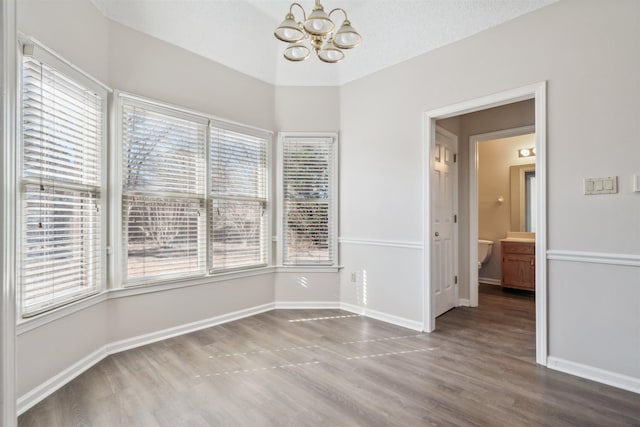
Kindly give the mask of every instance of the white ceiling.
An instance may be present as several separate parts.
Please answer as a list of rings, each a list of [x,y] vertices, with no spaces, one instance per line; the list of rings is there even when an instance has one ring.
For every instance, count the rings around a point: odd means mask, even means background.
[[[346,51],[346,58],[338,64],[325,64],[313,56],[301,63],[292,63],[281,57],[285,44],[274,38],[273,32],[288,12],[291,2],[286,0],[91,0],[104,15],[115,21],[218,62],[238,71],[275,85],[333,86],[345,83],[466,37],[542,7],[554,3],[559,0],[322,0],[326,12],[336,7],[345,9],[352,24],[363,37],[363,42],[358,48]],[[309,14],[313,6],[314,0],[298,0]],[[342,15],[337,13],[331,17],[340,22]],[[297,7],[294,12],[300,20]]]

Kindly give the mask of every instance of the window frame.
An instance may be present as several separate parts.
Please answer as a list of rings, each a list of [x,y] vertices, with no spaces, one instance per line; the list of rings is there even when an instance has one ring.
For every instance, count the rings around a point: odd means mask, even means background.
[[[16,316],[18,320],[26,320],[101,293],[106,289],[108,273],[107,255],[108,203],[107,193],[109,172],[108,165],[108,150],[109,136],[108,132],[109,116],[109,96],[112,90],[98,80],[64,59],[54,51],[27,37],[21,37],[18,41],[18,80],[17,91],[18,95],[16,121],[17,130],[15,195],[16,235],[15,239],[17,288],[16,295]],[[95,194],[98,212],[97,231],[95,237],[102,243],[94,249],[94,256],[97,263],[96,286],[67,298],[58,300],[53,299],[32,310],[25,310],[23,303],[23,276],[22,254],[25,229],[23,221],[18,219],[23,217],[26,185],[36,183],[37,178],[27,178],[23,177],[24,147],[24,131],[23,120],[24,104],[22,98],[24,83],[23,69],[24,60],[27,56],[39,61],[72,81],[86,90],[94,92],[100,97],[101,111],[101,124],[98,154],[99,179],[96,185],[55,183],[58,189],[73,191],[84,191]]]
[[[206,187],[207,195],[207,208],[214,199],[233,201],[261,201],[264,205],[264,214],[266,218],[263,234],[264,240],[265,262],[248,266],[224,268],[214,268],[213,264],[211,227],[213,222],[210,218],[212,212],[207,211],[207,266],[209,275],[222,274],[232,272],[252,270],[267,267],[272,264],[272,205],[271,176],[272,172],[271,159],[273,133],[265,130],[218,119],[213,118],[210,120],[207,150],[207,183]],[[228,131],[244,134],[256,138],[265,139],[265,159],[264,186],[265,190],[264,197],[225,196],[215,195],[211,189],[213,172],[211,168],[211,162],[212,156],[211,152],[213,139],[211,133],[214,128],[222,128]]]
[[[184,279],[201,277],[206,275],[207,266],[206,255],[206,241],[201,241],[207,237],[203,234],[198,234],[198,245],[203,251],[197,254],[202,265],[198,271],[194,272],[171,274],[162,274],[129,279],[127,275],[128,267],[128,244],[123,235],[125,229],[123,207],[124,188],[126,172],[124,168],[124,149],[125,145],[123,123],[125,106],[144,109],[150,112],[167,116],[180,120],[190,121],[204,126],[204,153],[205,158],[208,151],[208,121],[206,117],[164,104],[121,92],[116,92],[114,103],[116,107],[116,114],[113,119],[117,126],[116,141],[120,155],[113,159],[112,165],[119,165],[118,178],[113,187],[114,193],[118,192],[117,209],[113,213],[113,218],[119,218],[119,226],[113,228],[121,235],[118,244],[113,245],[119,255],[120,271],[118,284],[124,288]],[[206,211],[206,181],[207,177],[206,160],[202,158],[204,181],[201,191],[197,198],[201,203],[203,211],[200,215],[203,231],[200,233],[206,233]],[[161,197],[166,196],[185,200],[195,198],[196,194],[192,193],[194,197],[187,197],[188,192],[181,196],[150,190],[146,196],[153,197]],[[143,195],[144,191],[134,192],[135,194]]]
[[[339,184],[339,136],[337,132],[280,132],[278,136],[277,159],[277,212],[278,218],[277,227],[278,255],[277,262],[278,266],[286,269],[335,267],[339,267]],[[329,243],[332,248],[332,259],[325,262],[293,263],[288,263],[285,257],[285,235],[286,229],[285,225],[284,198],[284,148],[285,142],[290,139],[311,140],[330,140],[333,148],[332,168],[333,172],[330,178],[330,185],[331,201],[329,211],[331,226],[329,233]]]
[[[191,281],[209,278],[233,275],[243,275],[253,272],[260,275],[262,270],[272,265],[272,201],[271,178],[272,169],[271,158],[272,154],[273,132],[263,129],[223,119],[170,104],[125,92],[116,90],[113,96],[111,121],[114,138],[110,153],[111,174],[110,179],[109,211],[111,219],[109,236],[113,249],[109,267],[110,286],[114,289],[129,289],[140,287],[166,286],[172,283],[182,283],[187,287]],[[205,227],[202,237],[205,241],[205,256],[204,271],[200,274],[179,275],[174,277],[159,277],[146,279],[137,279],[129,285],[125,277],[127,259],[126,244],[123,237],[123,216],[122,211],[124,170],[123,169],[123,153],[124,145],[122,124],[123,104],[119,98],[134,100],[142,106],[147,105],[169,114],[175,114],[179,118],[196,118],[207,121],[205,152],[205,176],[204,209]],[[213,269],[210,248],[209,204],[212,197],[210,189],[211,185],[211,171],[209,162],[210,158],[211,144],[210,132],[212,127],[221,127],[236,132],[245,132],[250,135],[264,137],[266,145],[266,206],[266,231],[264,236],[266,249],[266,263],[253,266],[223,269]]]

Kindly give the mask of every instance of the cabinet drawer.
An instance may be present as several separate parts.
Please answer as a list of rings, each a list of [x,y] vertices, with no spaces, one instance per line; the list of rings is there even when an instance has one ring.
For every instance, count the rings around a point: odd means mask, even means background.
[[[535,243],[515,242],[502,242],[502,250],[503,254],[518,254],[535,255]]]

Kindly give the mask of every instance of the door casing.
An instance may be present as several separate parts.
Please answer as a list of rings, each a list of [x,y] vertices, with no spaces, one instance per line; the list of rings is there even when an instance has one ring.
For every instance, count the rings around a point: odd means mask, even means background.
[[[431,159],[435,141],[436,120],[452,117],[530,99],[535,100],[536,166],[536,178],[538,182],[537,194],[536,257],[536,363],[546,366],[548,353],[547,277],[546,253],[547,249],[547,199],[546,190],[547,186],[546,165],[546,81],[446,106],[425,112],[423,118],[423,181],[424,185],[423,198],[423,243],[424,247],[423,262],[423,330],[428,333],[435,330],[436,324],[431,276],[432,234],[433,200],[430,196],[432,165]]]

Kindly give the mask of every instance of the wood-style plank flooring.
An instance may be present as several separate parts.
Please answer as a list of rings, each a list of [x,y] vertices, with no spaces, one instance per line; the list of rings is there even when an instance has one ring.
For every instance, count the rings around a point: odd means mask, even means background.
[[[437,319],[437,333],[423,334],[339,310],[277,310],[116,354],[107,358],[19,417],[19,426],[424,426],[640,426],[640,395],[535,366],[534,297],[482,285],[479,308],[456,308]]]

